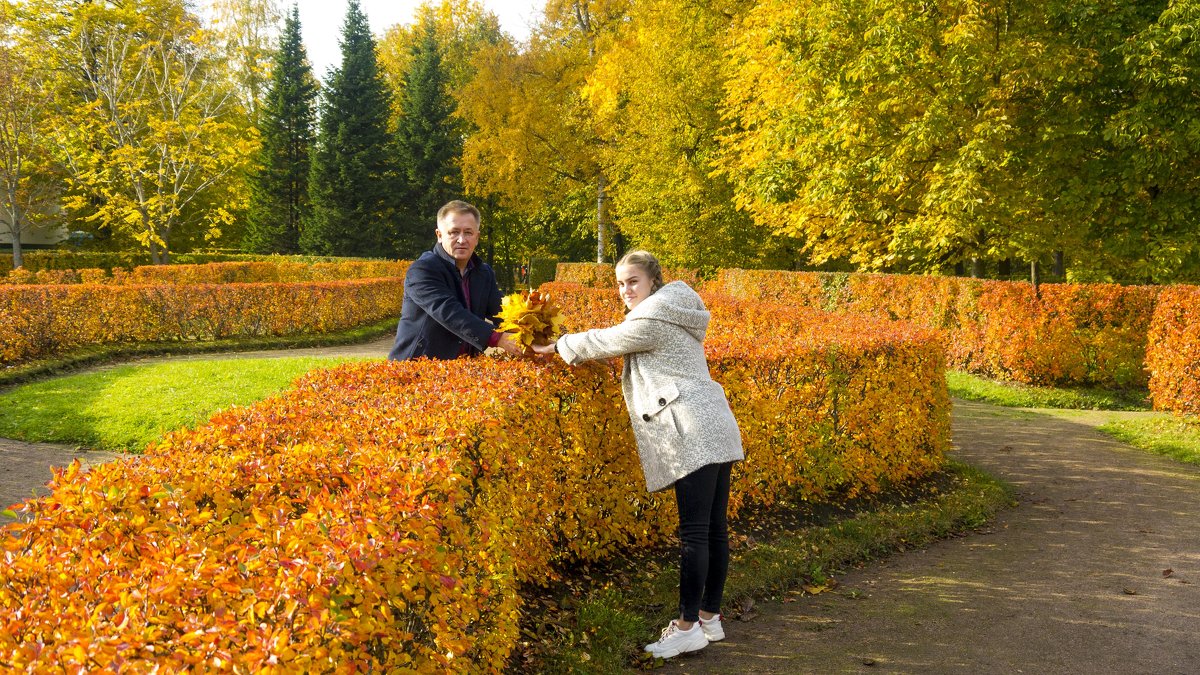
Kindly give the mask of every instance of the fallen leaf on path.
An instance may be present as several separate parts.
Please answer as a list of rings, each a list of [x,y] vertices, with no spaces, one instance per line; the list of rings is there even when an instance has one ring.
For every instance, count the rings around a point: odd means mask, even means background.
[[[1127,587],[1123,589],[1123,592],[1128,595],[1136,595],[1139,593],[1135,590]]]
[[[802,584],[801,588],[807,593],[811,595],[817,595],[827,591],[837,586],[837,582],[831,579],[824,584]]]
[[[1162,574],[1164,578],[1168,578],[1172,576],[1173,574],[1173,569],[1170,568],[1162,570]]]
[[[755,602],[754,598],[747,598],[740,604],[740,612],[738,617],[740,621],[747,622],[755,618],[759,614],[754,610]]]

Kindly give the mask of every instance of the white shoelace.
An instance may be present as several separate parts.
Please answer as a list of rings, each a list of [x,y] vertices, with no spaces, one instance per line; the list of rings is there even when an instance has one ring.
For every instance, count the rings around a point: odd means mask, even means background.
[[[674,621],[671,621],[662,631],[660,637],[660,642],[664,640],[673,633],[678,631],[682,631]]]

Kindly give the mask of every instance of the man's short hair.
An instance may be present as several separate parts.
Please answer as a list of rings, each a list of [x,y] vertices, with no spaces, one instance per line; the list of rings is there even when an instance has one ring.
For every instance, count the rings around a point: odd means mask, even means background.
[[[437,222],[440,226],[441,222],[452,214],[457,214],[468,213],[473,215],[478,226],[481,222],[481,218],[479,210],[473,205],[461,200],[452,200],[440,208],[437,213]]]

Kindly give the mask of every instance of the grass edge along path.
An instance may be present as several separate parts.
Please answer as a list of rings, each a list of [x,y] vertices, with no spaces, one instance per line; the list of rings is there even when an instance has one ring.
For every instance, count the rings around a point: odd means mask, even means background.
[[[989,379],[961,371],[946,370],[946,380],[952,397],[1007,407],[1106,410],[1150,410],[1148,392],[1144,390],[1133,390],[1123,391],[1083,387],[1059,387],[1035,386]]]
[[[1111,420],[1099,426],[1098,430],[1136,448],[1164,456],[1179,462],[1194,465],[1200,465],[1200,421],[1166,413],[1144,419],[1130,420]]]
[[[7,368],[0,367],[0,388],[72,372],[86,367],[119,362],[145,356],[218,353],[274,349],[278,350],[347,345],[368,342],[388,334],[395,330],[397,318],[388,319],[341,332],[284,336],[266,336],[191,342],[181,341],[105,345],[85,348],[57,357],[39,360]]]
[[[992,520],[999,511],[1016,505],[1014,488],[972,466],[951,460],[939,475],[929,479],[942,487],[910,501],[882,505],[834,522],[778,532],[767,541],[740,546],[732,554],[724,605],[729,634],[736,640],[738,618],[751,619],[755,599],[775,599],[798,590],[810,594],[838,591],[832,577],[842,569],[979,529]],[[531,650],[538,671],[551,673],[605,673],[652,668],[658,665],[642,654],[642,647],[674,615],[679,571],[674,563],[622,580],[586,579],[598,588],[569,603],[568,616],[554,638]],[[739,523],[732,524],[731,535],[739,533]],[[638,589],[654,588],[650,598]]]
[[[988,379],[958,371],[947,371],[946,378],[951,396],[1011,408],[1094,411],[1113,413],[1100,423],[1093,423],[1099,431],[1131,446],[1187,464],[1200,465],[1200,419],[1167,412],[1151,412],[1146,391],[1115,391],[1092,388],[1036,387]],[[1125,410],[1146,415],[1121,415]],[[1067,419],[1072,419],[1069,415],[1058,414]]]

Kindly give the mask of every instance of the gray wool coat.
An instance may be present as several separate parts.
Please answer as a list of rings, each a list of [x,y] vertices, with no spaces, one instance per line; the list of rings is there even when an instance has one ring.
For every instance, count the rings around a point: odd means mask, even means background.
[[[670,486],[677,480],[709,464],[735,461],[744,459],[740,432],[722,387],[711,378],[702,343],[711,317],[699,295],[683,282],[671,282],[631,309],[622,323],[612,327],[565,335],[555,344],[561,357],[571,365],[589,360],[625,356],[622,386],[648,490],[654,492]]]

